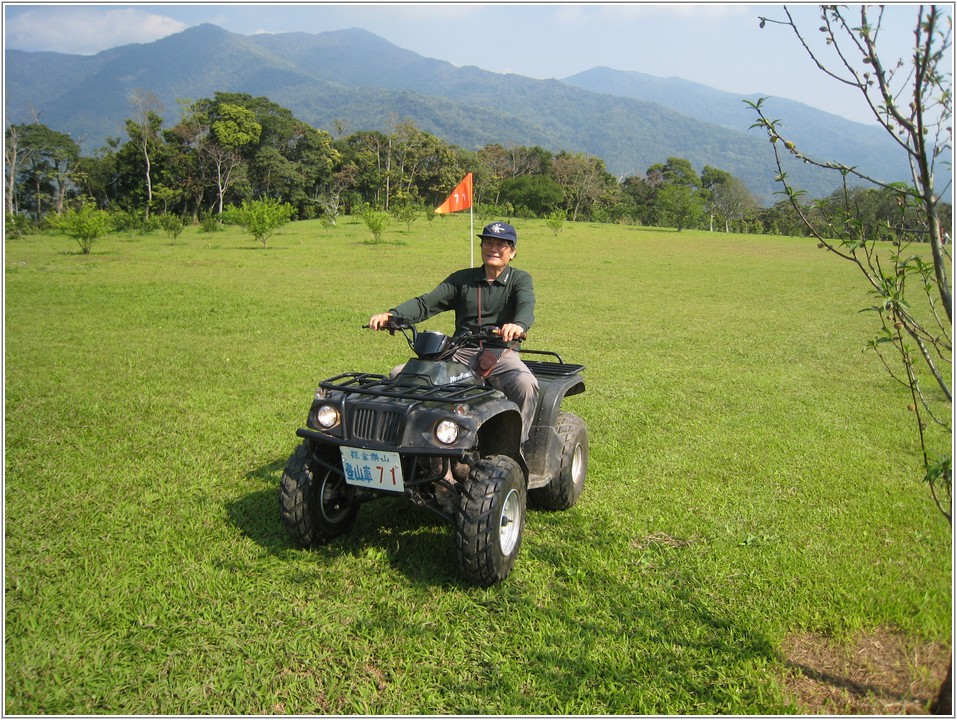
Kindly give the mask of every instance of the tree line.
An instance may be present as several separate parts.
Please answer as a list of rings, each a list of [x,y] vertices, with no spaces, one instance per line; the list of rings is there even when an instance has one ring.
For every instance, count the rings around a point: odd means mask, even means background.
[[[136,91],[130,97],[132,112],[125,122],[126,138],[111,138],[91,156],[82,154],[78,141],[37,121],[7,126],[5,133],[6,225],[12,231],[42,225],[85,203],[110,212],[118,226],[154,227],[170,216],[191,224],[213,221],[246,202],[266,200],[289,207],[292,219],[320,219],[333,225],[340,215],[373,210],[405,219],[438,206],[468,171],[474,174],[474,205],[485,215],[507,217],[547,217],[559,214],[570,219],[732,232],[807,235],[807,229],[788,201],[763,208],[740,179],[722,169],[705,166],[700,173],[686,159],[673,157],[649,167],[644,174],[618,178],[608,172],[601,158],[568,151],[552,152],[540,147],[488,145],[474,152],[452,145],[406,121],[391,117],[384,132],[363,130],[350,133],[338,122],[333,135],[297,119],[291,111],[263,97],[224,92],[183,105],[179,122],[166,129],[160,104],[150,92]],[[892,194],[860,189],[856,199],[874,233],[893,238],[894,228],[904,223]]]

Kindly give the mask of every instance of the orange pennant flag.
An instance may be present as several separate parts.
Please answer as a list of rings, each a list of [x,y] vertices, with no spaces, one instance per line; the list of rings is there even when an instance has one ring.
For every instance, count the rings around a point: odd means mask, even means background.
[[[459,184],[452,193],[434,212],[440,214],[452,213],[472,207],[472,174],[470,171]]]

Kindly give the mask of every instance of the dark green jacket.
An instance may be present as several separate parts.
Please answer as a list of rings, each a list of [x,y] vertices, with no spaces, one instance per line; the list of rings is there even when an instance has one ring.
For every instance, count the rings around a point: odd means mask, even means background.
[[[478,300],[481,293],[481,324],[500,326],[507,323],[519,324],[528,332],[534,321],[535,296],[531,275],[523,270],[508,266],[496,280],[489,284],[483,267],[468,268],[453,273],[430,292],[403,303],[390,311],[418,323],[441,312],[451,310],[455,311],[455,326],[457,331],[467,324],[479,322]]]

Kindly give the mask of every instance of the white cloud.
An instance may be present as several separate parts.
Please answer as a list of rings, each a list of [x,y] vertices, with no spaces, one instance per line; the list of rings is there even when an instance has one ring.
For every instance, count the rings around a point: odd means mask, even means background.
[[[116,8],[72,6],[34,6],[9,15],[5,19],[5,41],[8,46],[18,49],[33,51],[53,51],[72,54],[90,55],[109,48],[132,43],[148,43],[185,29],[186,24],[168,17],[130,8]]]

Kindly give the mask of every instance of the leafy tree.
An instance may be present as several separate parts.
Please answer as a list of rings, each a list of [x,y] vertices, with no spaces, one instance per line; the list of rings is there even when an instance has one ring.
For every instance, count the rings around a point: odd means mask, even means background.
[[[258,140],[261,129],[252,112],[241,107],[224,103],[218,106],[210,118],[209,129],[201,146],[203,154],[212,165],[217,194],[217,211],[222,214],[226,193],[229,187],[244,178],[245,167],[242,149]]]
[[[164,133],[169,154],[168,163],[171,175],[180,191],[179,200],[180,206],[174,208],[185,217],[191,217],[193,222],[198,222],[207,193],[211,185],[209,168],[203,148],[203,139],[208,130],[199,117],[188,114],[179,124]]]
[[[701,185],[706,201],[709,220],[709,230],[714,232],[714,224],[719,212],[717,200],[717,191],[728,182],[732,176],[728,172],[706,165],[701,176]]]
[[[317,211],[316,199],[321,186],[327,182],[342,160],[339,150],[328,133],[297,119],[290,110],[262,97],[239,93],[216,93],[213,99],[204,102],[211,117],[220,115],[222,106],[239,107],[250,113],[261,129],[257,138],[239,148],[245,171],[233,186],[236,191],[243,191],[253,198],[275,197],[293,205],[299,218],[313,218]]]
[[[543,216],[561,206],[564,196],[562,187],[551,176],[538,174],[536,175],[523,175],[505,179],[501,183],[500,198],[501,202],[509,202],[515,207],[525,207],[537,216]]]
[[[250,174],[254,176],[252,184],[255,189],[253,194],[260,194],[265,197],[279,195],[289,198],[302,193],[302,188],[305,183],[305,179],[301,171],[299,164],[285,156],[281,151],[272,146],[261,146],[254,156],[250,170]]]
[[[571,211],[572,221],[576,221],[580,211],[589,209],[591,205],[602,196],[608,185],[615,180],[605,169],[604,163],[601,159],[580,153],[576,154],[561,152],[555,159],[552,165],[552,174],[564,193],[566,208]]]
[[[758,208],[742,183],[725,171],[707,166],[699,178],[689,160],[677,156],[649,167],[645,175],[614,179],[605,170],[602,160],[568,152],[555,155],[540,147],[489,145],[475,152],[450,145],[407,121],[389,120],[387,134],[367,130],[337,139],[295,118],[292,112],[265,98],[241,93],[222,93],[183,105],[182,121],[163,131],[155,99],[140,90],[133,95],[135,116],[127,122],[128,142],[113,138],[92,157],[69,162],[69,152],[54,159],[31,152],[23,136],[35,126],[8,128],[5,146],[7,213],[31,206],[38,217],[60,206],[73,193],[94,198],[99,207],[175,214],[197,223],[208,213],[250,199],[274,198],[292,205],[299,220],[318,216],[332,226],[342,212],[352,213],[363,204],[391,210],[393,202],[437,205],[466,172],[474,172],[474,200],[479,215],[508,217],[516,213],[542,217],[561,207],[573,220],[584,216],[600,222],[633,222],[687,226],[701,224],[700,214],[688,195],[669,190],[659,203],[659,193],[668,186],[691,188],[707,208],[709,225],[757,232],[806,233],[791,209]],[[891,223],[898,222],[896,196],[889,192],[873,192],[853,197],[863,224],[887,237]],[[830,237],[825,216],[837,198],[827,198],[821,208],[808,209],[823,235]],[[945,227],[950,216],[950,206],[941,202],[937,213]]]
[[[357,168],[353,186],[358,194],[373,206],[381,207],[384,197],[387,156],[388,138],[379,131],[360,131],[348,137],[343,147],[343,163],[350,163]]]
[[[252,111],[240,106],[223,103],[218,106],[216,116],[212,121],[210,127],[212,134],[217,142],[225,147],[242,148],[258,142],[263,127],[256,121],[256,116]]]
[[[314,199],[322,213],[321,218],[327,225],[335,226],[343,201],[343,197],[346,190],[354,185],[358,170],[354,164],[350,163],[335,172],[329,180],[318,185]]]
[[[643,225],[657,225],[655,211],[655,201],[660,186],[654,183],[654,178],[647,175],[645,177],[633,176],[627,176],[621,184],[621,192],[630,202],[633,217]]]
[[[749,212],[757,207],[757,202],[752,194],[741,180],[727,172],[705,165],[701,178],[702,188],[705,194],[709,219],[709,227],[713,232],[715,220],[723,220],[725,232],[730,232],[733,225],[743,219]]]
[[[153,194],[154,202],[162,206],[162,213],[164,216],[168,214],[172,206],[178,203],[182,195],[182,191],[178,189],[170,187],[157,183],[153,189]]]
[[[690,161],[683,158],[673,157],[669,157],[664,165],[660,165],[660,171],[664,184],[678,185],[695,189],[701,187],[701,180]]]
[[[349,172],[340,178],[336,177],[341,168],[342,156],[328,133],[310,127],[304,123],[298,123],[292,127],[294,134],[285,148],[286,155],[295,165],[295,172],[290,174],[290,180],[283,188],[289,199],[298,209],[301,215],[314,216],[321,207],[318,202],[322,189],[336,184],[337,180],[348,178]]]
[[[290,220],[294,212],[294,208],[290,204],[271,199],[243,201],[241,207],[232,206],[223,214],[227,222],[240,226],[254,237],[265,249],[269,238]]]
[[[791,29],[814,63],[827,75],[859,91],[876,120],[894,140],[911,165],[913,184],[890,185],[837,162],[809,157],[781,132],[781,124],[764,116],[763,99],[749,104],[758,116],[753,126],[767,131],[784,193],[822,249],[856,266],[875,297],[871,309],[881,328],[868,346],[877,353],[889,374],[904,387],[918,438],[926,482],[941,513],[952,526],[952,308],[951,259],[944,238],[940,199],[935,186],[935,164],[951,158],[953,99],[949,68],[953,20],[939,6],[919,6],[914,21],[912,51],[908,58],[889,62],[878,53],[877,40],[881,34],[885,7],[820,6],[821,28],[828,52],[813,50],[786,5],[783,20],[761,18],[760,25],[779,24]],[[830,232],[822,232],[800,203],[803,192],[791,184],[781,157],[786,155],[838,174],[845,194],[843,203],[827,210],[822,219]],[[848,186],[851,179],[891,192],[899,203],[899,220],[889,225],[896,238],[889,247],[868,233]],[[949,669],[934,710],[951,715],[951,673]],[[930,251],[930,262],[915,244],[926,243]]]
[[[118,192],[119,170],[118,153],[121,142],[119,138],[108,138],[104,146],[96,151],[93,156],[82,156],[78,159],[77,168],[74,174],[73,179],[81,196],[93,198],[99,207],[113,206],[122,204]]]
[[[675,227],[678,232],[690,227],[694,227],[704,214],[704,205],[700,195],[688,185],[670,184],[665,186],[658,192],[656,200],[656,210],[662,223]]]
[[[802,222],[800,217],[789,200],[782,200],[767,208],[762,208],[751,214],[755,225],[755,232],[774,235],[782,235],[794,237],[801,237],[807,235],[807,228]]]
[[[48,164],[51,180],[55,189],[55,211],[58,215],[63,212],[68,190],[73,184],[73,175],[79,165],[80,151],[79,146],[68,134],[47,129],[44,135],[44,146],[43,150]]]
[[[18,198],[30,198],[37,222],[43,217],[46,208],[51,208],[58,214],[62,213],[68,190],[73,186],[73,175],[80,163],[80,147],[68,134],[56,131],[40,123],[10,126],[5,133],[5,152],[7,179],[7,212],[15,212]]]
[[[182,139],[181,149],[189,148],[196,152],[206,181],[213,186],[216,198],[215,205],[217,213],[221,214],[225,208],[227,192],[245,182],[249,161],[245,154],[255,154],[262,132],[262,125],[258,122],[256,114],[240,103],[250,98],[246,95],[232,96],[217,93],[213,99],[204,98],[189,105],[184,118],[176,130],[176,135]]]
[[[386,154],[385,191],[383,208],[389,211],[393,196],[408,198],[412,193],[415,178],[421,158],[421,150],[426,143],[427,134],[418,129],[412,121],[396,122],[393,117],[389,122],[390,131],[387,137]]]

